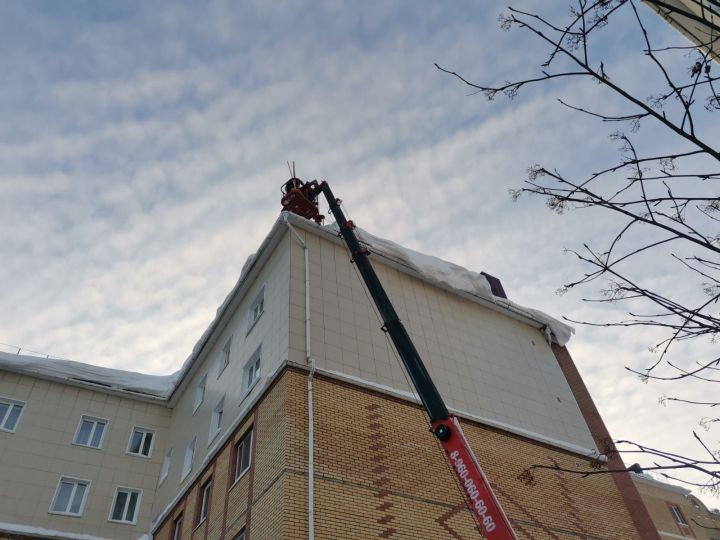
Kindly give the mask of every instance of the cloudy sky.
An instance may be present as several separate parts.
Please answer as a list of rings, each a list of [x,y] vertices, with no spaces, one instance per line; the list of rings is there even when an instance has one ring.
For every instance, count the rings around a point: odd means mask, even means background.
[[[505,2],[411,2],[151,2],[3,2],[0,6],[0,117],[0,342],[4,351],[16,347],[99,365],[162,374],[178,369],[238,276],[245,258],[257,248],[279,213],[279,187],[287,177],[286,160],[295,160],[299,177],[327,179],[358,225],[379,236],[501,278],[511,300],[555,314],[583,320],[617,315],[580,301],[594,289],[558,296],[555,289],[584,271],[563,248],[579,248],[587,239],[606,240],[612,227],[586,211],[557,216],[536,199],[511,200],[507,190],[521,186],[528,166],[541,162],[570,174],[585,172],[618,154],[607,136],[614,128],[563,109],[555,100],[560,95],[602,107],[615,105],[599,87],[555,84],[522,93],[517,99],[489,102],[433,67],[435,61],[476,81],[492,83],[534,71],[543,58],[537,42],[519,32],[501,32],[497,20]],[[613,435],[697,455],[690,436],[703,412],[689,407],[659,405],[658,398],[670,390],[659,384],[642,384],[623,367],[644,367],[653,359],[646,349],[656,337],[642,331],[626,332],[580,327],[569,347]],[[655,76],[636,65],[627,51],[640,45],[633,25],[620,23],[598,43],[607,71],[635,89]],[[660,43],[683,44],[683,40],[643,7],[643,15]],[[661,260],[640,269],[657,284],[674,278]],[[702,358],[707,343],[687,353]],[[648,125],[644,136],[652,142],[656,127]],[[698,388],[693,397],[710,396],[710,389]],[[522,0],[525,7],[542,6],[546,2]],[[568,9],[560,2],[556,16],[562,18]],[[716,446],[717,433],[704,434]]]

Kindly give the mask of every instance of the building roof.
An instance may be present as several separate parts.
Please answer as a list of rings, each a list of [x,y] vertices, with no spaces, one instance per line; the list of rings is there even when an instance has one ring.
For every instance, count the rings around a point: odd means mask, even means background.
[[[173,406],[189,375],[193,373],[199,357],[215,343],[224,327],[289,226],[300,228],[338,244],[342,243],[333,225],[323,227],[294,214],[282,212],[256,253],[248,257],[237,282],[217,310],[215,316],[197,342],[179,370],[172,374],[161,376],[108,368],[79,362],[0,352],[0,369],[34,376],[145,400],[163,402]],[[540,311],[521,306],[504,297],[494,295],[488,279],[483,275],[438,258],[405,248],[391,241],[377,237],[361,229],[356,229],[359,239],[384,263],[435,286],[444,289],[542,330],[548,339],[562,345],[566,344],[574,331],[571,327]]]
[[[671,25],[697,46],[704,50],[709,50],[708,44],[714,44],[713,49],[717,51],[718,47],[716,42],[719,36],[720,24],[720,7],[715,0],[643,0],[646,4]],[[711,57],[718,61],[717,52],[712,52]]]
[[[179,372],[169,375],[159,376],[109,368],[73,361],[0,352],[0,370],[32,375],[41,378],[60,381],[77,386],[86,386],[116,393],[127,394],[144,399],[166,401],[176,384]]]
[[[690,494],[692,490],[660,480],[646,473],[638,474],[632,472],[631,476],[634,481],[639,482],[659,488],[675,493],[679,495],[686,496]]]

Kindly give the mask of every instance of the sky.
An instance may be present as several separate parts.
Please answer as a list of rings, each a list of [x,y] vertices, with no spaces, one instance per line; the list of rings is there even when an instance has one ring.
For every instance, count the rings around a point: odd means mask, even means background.
[[[620,307],[583,303],[597,288],[557,295],[557,289],[586,270],[565,249],[607,239],[614,226],[589,209],[555,215],[538,199],[523,197],[514,203],[507,191],[522,186],[528,166],[541,162],[571,175],[585,173],[617,156],[617,145],[607,138],[614,128],[560,107],[558,96],[599,107],[621,107],[597,85],[555,83],[529,89],[512,101],[499,97],[492,103],[434,67],[435,62],[475,81],[496,84],[519,74],[534,74],[546,51],[520,31],[503,32],[497,24],[504,2],[373,1],[358,3],[320,2],[0,2],[0,117],[0,349],[18,348],[99,365],[164,375],[178,369],[237,279],[246,257],[256,250],[279,213],[280,185],[288,178],[287,161],[295,161],[298,177],[328,180],[357,224],[378,236],[500,278],[511,299],[559,317],[599,320],[621,316]],[[658,402],[670,389],[658,383],[643,384],[624,367],[643,368],[653,359],[647,349],[658,336],[644,330],[624,331],[578,326],[569,348],[612,434],[681,453],[699,455],[691,435],[703,413],[696,408]],[[608,72],[638,91],[658,76],[635,64],[627,49],[638,50],[639,37],[631,24],[619,22],[597,44]],[[636,268],[650,283],[673,283],[675,271],[659,258]],[[643,6],[641,13],[660,44],[684,44],[684,40]],[[567,5],[524,0],[521,6],[564,18]],[[643,142],[664,147],[662,132],[651,124],[642,132]],[[686,350],[689,357],[705,358],[712,345],[703,342]],[[692,397],[710,396],[713,387],[692,387]],[[720,506],[716,497],[700,495],[710,506]],[[717,448],[717,431],[703,434]]]

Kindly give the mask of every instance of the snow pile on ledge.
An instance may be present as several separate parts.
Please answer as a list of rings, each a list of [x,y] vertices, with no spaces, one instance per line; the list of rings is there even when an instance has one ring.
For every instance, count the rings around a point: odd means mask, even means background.
[[[490,284],[484,276],[460,266],[435,257],[411,250],[389,240],[377,237],[358,227],[356,233],[359,240],[371,247],[375,251],[411,269],[420,274],[430,281],[448,286],[453,289],[468,292],[484,298],[492,295]]]
[[[177,382],[179,372],[164,376],[152,375],[114,369],[86,364],[74,361],[53,359],[0,352],[0,369],[22,373],[29,373],[41,377],[96,386],[110,390],[161,399],[167,399]]]
[[[0,532],[5,533],[21,534],[33,537],[44,538],[56,538],[72,540],[107,540],[107,539],[92,535],[86,534],[72,533],[46,529],[39,527],[18,524],[8,523],[0,523]]]
[[[563,346],[568,342],[574,332],[574,328],[538,310],[521,306],[507,299],[494,296],[491,291],[491,287],[485,276],[444,260],[406,248],[386,239],[375,236],[360,228],[356,228],[355,232],[359,240],[368,246],[372,251],[409,269],[427,281],[453,290],[470,294],[488,301],[516,314],[535,321],[543,326],[548,337]],[[339,232],[336,222],[323,227],[334,233]]]

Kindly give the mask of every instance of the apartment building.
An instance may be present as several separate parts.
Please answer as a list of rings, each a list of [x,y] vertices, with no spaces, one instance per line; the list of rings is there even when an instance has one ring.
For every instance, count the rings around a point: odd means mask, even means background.
[[[396,538],[481,538],[423,413],[337,233],[293,214],[282,213],[180,370],[163,378],[0,352],[0,538],[139,538],[144,535],[159,539]],[[598,465],[597,455],[609,436],[566,349],[571,329],[542,313],[518,305],[507,298],[499,281],[361,232],[372,254],[371,260],[439,390],[457,417],[520,538],[592,538],[612,540],[659,537],[632,481],[627,474],[597,475],[587,479],[547,469],[523,474],[534,463],[580,469]],[[618,460],[601,466],[623,466]]]
[[[692,538],[700,540],[720,540],[720,511],[708,509],[703,502],[692,494],[691,490],[665,482],[647,474],[631,474],[632,477],[656,527],[662,539]]]
[[[168,406],[163,387],[168,386],[169,378],[148,376],[138,377],[118,371],[62,361],[0,353],[0,538],[10,533],[45,534],[52,538],[57,530],[63,538],[80,538],[79,533],[103,538],[136,539],[148,529],[172,411]]]

